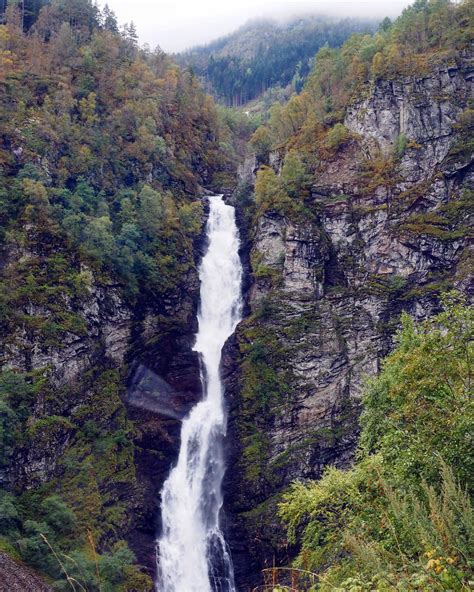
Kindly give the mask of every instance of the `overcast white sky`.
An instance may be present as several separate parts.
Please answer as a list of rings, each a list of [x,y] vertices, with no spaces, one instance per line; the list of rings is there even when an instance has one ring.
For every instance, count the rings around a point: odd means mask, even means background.
[[[147,43],[153,48],[158,45],[167,52],[177,52],[195,45],[205,43],[231,32],[251,18],[263,16],[278,17],[305,12],[332,14],[340,16],[355,16],[392,17],[398,15],[404,7],[410,4],[409,0],[392,0],[388,2],[376,0],[259,0],[99,0],[102,6],[107,2],[110,8],[115,11],[120,24],[133,20],[137,28],[141,43]]]

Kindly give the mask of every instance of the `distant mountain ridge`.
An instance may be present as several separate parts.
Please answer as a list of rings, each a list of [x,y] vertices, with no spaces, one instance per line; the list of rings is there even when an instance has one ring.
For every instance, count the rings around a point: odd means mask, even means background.
[[[372,33],[377,29],[376,20],[350,18],[340,19],[318,15],[302,15],[283,22],[266,19],[251,20],[233,33],[204,46],[200,46],[175,56],[177,61],[183,66],[189,67],[204,80],[206,87],[215,97],[229,106],[240,106],[257,97],[269,88],[277,86],[285,87],[292,82],[297,91],[301,89],[304,81],[310,70],[313,59],[318,50],[326,44],[330,47],[340,46],[353,33]]]

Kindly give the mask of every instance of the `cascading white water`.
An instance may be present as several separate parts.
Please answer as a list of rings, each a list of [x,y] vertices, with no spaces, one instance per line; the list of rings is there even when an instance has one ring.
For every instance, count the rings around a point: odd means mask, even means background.
[[[225,204],[220,196],[213,196],[209,198],[210,210],[207,226],[208,250],[201,263],[199,274],[201,283],[200,296],[199,328],[194,349],[201,354],[204,397],[192,410],[182,424],[180,450],[177,464],[172,470],[161,491],[162,533],[157,545],[158,577],[156,590],[160,592],[235,592],[232,562],[219,523],[219,516],[222,505],[221,485],[225,469],[223,458],[222,442],[226,429],[226,417],[224,408],[223,389],[219,371],[222,349],[226,340],[234,331],[241,317],[241,291],[242,267],[238,252],[239,244],[234,208]]]

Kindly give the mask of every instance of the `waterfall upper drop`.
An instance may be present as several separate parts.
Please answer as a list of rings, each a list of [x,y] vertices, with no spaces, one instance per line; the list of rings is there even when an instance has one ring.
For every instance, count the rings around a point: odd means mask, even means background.
[[[222,348],[241,318],[242,304],[241,293],[242,267],[239,255],[239,240],[234,208],[224,203],[221,195],[209,197],[210,211],[206,229],[208,248],[200,267],[200,310],[198,316],[199,327],[194,350],[201,354],[202,368],[203,399],[194,407],[182,424],[180,449],[177,463],[164,484],[161,494],[162,534],[157,546],[158,573],[157,592],[235,592],[235,586],[231,558],[219,524],[219,518],[223,500],[221,486],[225,469],[223,455],[223,440],[226,430],[226,418],[220,370]]]

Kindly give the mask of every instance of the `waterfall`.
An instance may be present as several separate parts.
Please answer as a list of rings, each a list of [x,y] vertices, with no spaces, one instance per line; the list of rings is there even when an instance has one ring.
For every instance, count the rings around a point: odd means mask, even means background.
[[[241,318],[241,291],[242,269],[238,252],[239,240],[234,208],[225,204],[220,196],[209,197],[210,211],[206,229],[208,248],[200,267],[200,310],[198,316],[199,327],[194,348],[201,356],[201,374],[204,396],[182,423],[180,449],[177,463],[164,484],[161,494],[162,534],[157,543],[158,579],[156,590],[162,592],[235,592],[233,569],[230,555],[219,524],[219,516],[223,501],[221,487],[225,469],[222,446],[226,428],[226,416],[224,408],[223,389],[219,370],[223,345],[233,332]]]

